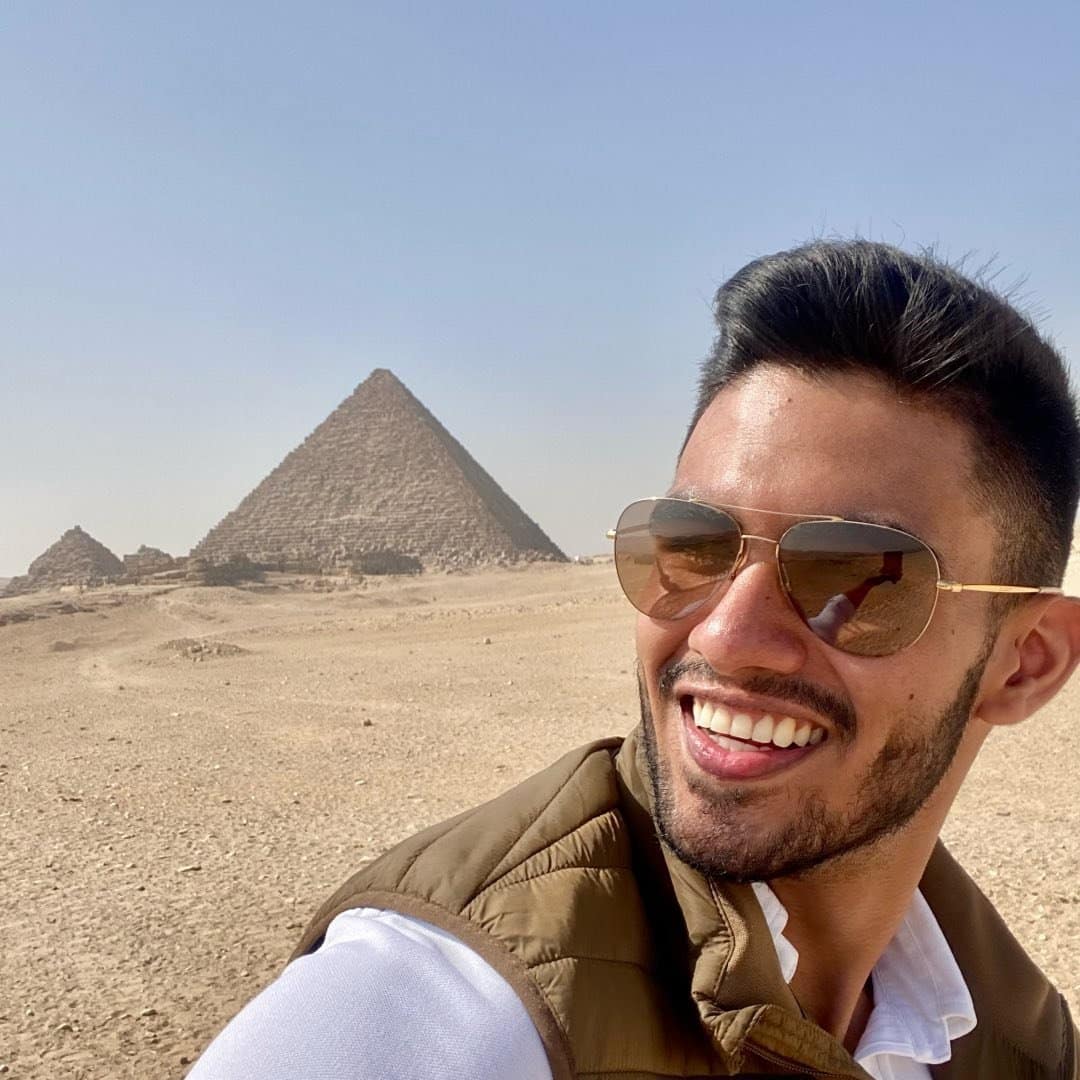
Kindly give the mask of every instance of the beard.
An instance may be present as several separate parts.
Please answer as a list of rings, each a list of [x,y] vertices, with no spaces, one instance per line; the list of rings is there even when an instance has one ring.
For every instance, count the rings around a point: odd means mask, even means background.
[[[704,812],[678,812],[668,762],[661,760],[654,722],[639,664],[638,679],[645,753],[653,799],[653,813],[661,839],[684,862],[710,879],[745,883],[804,874],[849,853],[864,849],[902,828],[928,800],[949,769],[967,727],[989,653],[988,645],[966,673],[953,700],[931,724],[916,715],[898,726],[861,777],[855,798],[843,809],[830,808],[822,791],[807,791],[778,827],[762,826],[753,806],[767,794],[744,784],[718,789],[690,776],[685,781],[692,795],[709,804]],[[853,743],[859,720],[848,703],[801,681],[777,676],[760,676],[740,684],[744,689],[814,705],[833,720],[835,736],[843,745]],[[661,673],[660,696],[689,666],[679,665]]]

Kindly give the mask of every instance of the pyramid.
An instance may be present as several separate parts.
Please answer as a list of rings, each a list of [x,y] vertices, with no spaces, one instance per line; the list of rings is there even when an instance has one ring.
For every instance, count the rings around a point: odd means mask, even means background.
[[[64,533],[61,538],[33,561],[24,577],[13,579],[12,586],[17,582],[20,591],[54,588],[65,585],[95,585],[123,576],[125,566],[112,552],[77,525]]]
[[[193,549],[191,555],[219,563],[241,556],[268,566],[329,568],[348,565],[371,553],[411,556],[429,567],[462,567],[498,562],[541,559],[564,561],[564,554],[390,371],[378,368]]]

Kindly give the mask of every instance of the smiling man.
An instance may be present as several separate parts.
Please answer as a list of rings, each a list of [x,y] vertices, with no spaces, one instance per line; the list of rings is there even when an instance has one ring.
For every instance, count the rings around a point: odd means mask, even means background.
[[[630,737],[582,748],[498,799],[411,839],[356,875],[319,912],[282,977],[241,1013],[196,1066],[194,1077],[687,1077],[757,1074],[894,1078],[1077,1077],[1077,1035],[1065,1004],[937,838],[948,811],[982,744],[994,730],[1026,720],[1064,685],[1080,657],[1080,606],[1060,593],[1077,503],[1080,434],[1061,358],[1007,302],[932,259],[865,242],[818,243],[750,263],[717,293],[718,339],[704,367],[699,400],[668,495],[628,506],[615,531],[615,563],[624,593],[641,614],[636,628],[642,724]]]

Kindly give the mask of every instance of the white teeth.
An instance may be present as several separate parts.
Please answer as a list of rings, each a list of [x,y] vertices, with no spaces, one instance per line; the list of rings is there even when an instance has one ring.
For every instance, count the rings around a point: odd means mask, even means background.
[[[727,735],[731,732],[732,717],[730,712],[723,705],[717,705],[714,710],[710,726],[710,730],[715,733]]]
[[[751,740],[754,727],[752,719],[746,714],[739,713],[732,716],[730,732],[732,737],[745,740]]]
[[[803,747],[820,743],[825,736],[825,730],[805,721],[800,722],[791,717],[763,716],[755,722],[749,714],[733,713],[723,705],[693,698],[692,711],[695,725],[711,732],[721,746],[733,750],[757,749],[745,744],[749,742],[763,746],[770,744],[782,749],[792,746]]]
[[[750,736],[753,742],[764,744],[772,743],[775,724],[774,720],[770,715],[765,715],[755,723]]]
[[[777,722],[772,734],[772,740],[773,744],[780,748],[785,748],[791,745],[793,741],[796,727],[796,721],[790,717],[784,717]]]
[[[765,752],[765,747],[745,742],[725,735],[714,735],[714,741],[723,749],[739,753],[760,753]]]

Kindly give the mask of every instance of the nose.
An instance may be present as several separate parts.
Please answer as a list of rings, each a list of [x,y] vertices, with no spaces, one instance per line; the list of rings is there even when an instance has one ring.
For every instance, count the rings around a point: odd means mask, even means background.
[[[694,623],[687,637],[688,647],[700,655],[721,675],[732,675],[753,670],[792,675],[804,667],[808,656],[806,636],[809,632],[795,613],[782,590],[775,561],[766,557],[742,565],[726,588],[720,590],[716,598],[693,616]]]

